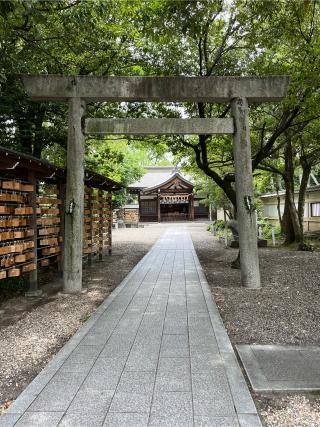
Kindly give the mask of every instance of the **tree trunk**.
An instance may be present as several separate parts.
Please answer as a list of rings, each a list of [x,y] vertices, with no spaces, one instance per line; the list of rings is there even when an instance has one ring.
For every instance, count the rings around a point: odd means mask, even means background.
[[[41,154],[46,142],[44,137],[43,130],[43,124],[45,116],[46,110],[46,104],[37,104],[38,107],[34,118],[34,123],[35,131],[34,136],[33,151],[33,155],[36,157],[41,158]]]
[[[274,177],[275,179],[275,186],[277,197],[277,210],[279,222],[281,229],[282,233],[283,231],[282,219],[281,210],[281,198],[279,193],[280,191],[280,179],[281,177],[277,174],[276,173]]]
[[[291,216],[290,214],[288,198],[287,194],[287,190],[286,189],[285,198],[284,212],[283,214],[282,221],[281,226],[282,224],[282,232],[285,236],[285,240],[284,244],[287,245],[294,242],[295,240],[295,236],[294,229]]]
[[[299,222],[301,233],[301,242],[299,243],[303,244],[304,243],[303,232],[304,219],[305,201],[306,193],[310,176],[311,172],[311,166],[305,159],[301,158],[300,163],[302,167],[303,172],[299,190],[298,207],[298,214]]]
[[[285,197],[285,208],[283,218],[283,230],[285,234],[285,244],[289,244],[295,242],[301,242],[301,232],[298,214],[295,204],[294,197],[294,175],[293,154],[292,145],[290,140],[285,147],[285,171],[283,176],[286,190]]]

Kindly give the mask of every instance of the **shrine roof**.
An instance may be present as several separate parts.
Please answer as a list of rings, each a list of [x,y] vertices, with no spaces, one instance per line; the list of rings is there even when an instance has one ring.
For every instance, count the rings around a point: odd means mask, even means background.
[[[164,185],[172,179],[176,177],[180,179],[187,184],[193,187],[193,183],[184,175],[180,171],[176,166],[171,165],[169,166],[149,166],[145,167],[146,173],[142,176],[140,180],[135,182],[129,186],[129,189],[136,190],[138,189],[143,191],[155,189]]]

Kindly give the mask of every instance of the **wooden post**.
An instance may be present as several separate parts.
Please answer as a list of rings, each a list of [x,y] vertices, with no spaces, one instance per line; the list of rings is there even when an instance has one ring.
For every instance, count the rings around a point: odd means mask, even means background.
[[[69,293],[77,293],[82,291],[82,263],[83,241],[83,221],[84,199],[84,137],[82,129],[82,120],[85,110],[85,102],[79,98],[71,98],[69,101],[68,142],[67,153],[67,171],[66,194],[65,219],[65,235],[64,242],[65,246],[64,255],[64,292]]]
[[[109,255],[113,254],[112,253],[112,228],[113,220],[112,201],[112,194],[110,191],[107,196],[108,206],[108,246],[109,244],[108,251]]]
[[[29,195],[29,203],[33,210],[31,217],[30,225],[33,230],[33,238],[32,238],[34,245],[33,252],[34,250],[34,262],[37,268],[29,273],[29,289],[27,293],[26,291],[26,296],[31,297],[36,297],[41,295],[42,291],[38,287],[37,250],[37,245],[38,241],[37,236],[37,182],[34,171],[28,170],[28,178],[29,182],[33,185],[34,189]]]
[[[88,239],[90,242],[90,251],[88,254],[88,265],[91,265],[92,263],[92,258],[93,238],[93,234],[92,219],[93,215],[92,208],[92,188],[90,187],[88,187],[87,196],[88,194],[87,205],[87,209],[91,212],[89,213],[90,221],[90,227],[88,233],[89,237]],[[86,236],[86,229],[84,232]]]
[[[160,197],[160,192],[158,192],[157,199],[157,208],[158,222],[161,222],[161,212]]]
[[[58,181],[57,186],[61,203],[59,207],[60,225],[60,229],[59,236],[64,236],[64,226],[65,214],[64,216],[65,210],[65,200],[66,186],[64,182],[60,181]],[[63,277],[64,248],[65,242],[63,241],[59,244],[61,249],[59,257],[58,266],[58,270],[61,277]]]
[[[233,147],[235,167],[235,180],[237,208],[237,215],[239,234],[241,277],[242,285],[251,288],[260,288],[260,277],[257,240],[256,218],[252,178],[252,167],[248,112],[248,103],[246,98],[236,98],[231,101],[232,114],[234,118],[234,123],[235,129]]]
[[[99,189],[98,194],[99,216],[98,229],[99,238],[98,239],[98,257],[99,261],[102,261],[103,257],[103,232],[104,224],[103,205],[103,191]]]
[[[193,221],[194,219],[194,197],[192,193],[190,196],[189,207],[190,205],[190,220]]]
[[[138,197],[138,222],[140,222],[140,218],[141,214],[140,215],[141,211],[141,197],[140,192],[139,190]]]

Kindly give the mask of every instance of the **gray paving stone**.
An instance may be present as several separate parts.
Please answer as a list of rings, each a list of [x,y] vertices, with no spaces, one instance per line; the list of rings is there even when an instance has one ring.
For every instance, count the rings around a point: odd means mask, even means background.
[[[63,412],[25,412],[15,425],[15,426],[20,427],[44,427],[42,426],[51,427],[57,427],[63,415]]]
[[[197,427],[239,427],[239,421],[238,423],[237,417],[217,417],[199,416],[195,416],[194,419],[194,426]]]
[[[205,345],[214,346],[215,346],[218,352],[218,344],[215,338],[214,332],[207,334],[201,333],[193,333],[189,328],[189,341],[191,346],[207,346]]]
[[[159,354],[161,344],[160,337],[156,340],[152,339],[151,335],[150,337],[150,343],[148,344],[146,340],[144,338],[134,343],[131,350],[130,355],[129,357],[134,354],[138,354],[142,355],[147,353],[152,354]]]
[[[294,346],[272,345],[240,345],[237,349],[252,386],[254,390],[267,392],[276,391],[311,391],[320,389],[320,348],[312,346]]]
[[[102,346],[94,345],[90,346],[79,346],[74,350],[66,361],[61,365],[60,371],[65,372],[82,372],[86,371],[88,372],[102,349]]]
[[[165,320],[163,333],[166,334],[180,334],[187,335],[188,333],[187,318],[186,316],[182,316],[180,319],[169,317],[168,316]]]
[[[235,414],[234,407],[232,401],[231,396],[226,390],[220,389],[215,389],[210,396],[206,393],[201,394],[197,393],[193,396],[194,416],[206,416],[210,418],[221,417],[229,417]]]
[[[141,352],[130,353],[130,355],[125,366],[125,370],[128,371],[155,371],[157,367],[159,355],[159,353],[153,354],[148,354],[147,355],[145,351]]]
[[[162,333],[161,335],[157,334],[154,333],[154,331],[159,329],[163,329],[163,320],[160,321],[162,322],[157,323],[151,320],[149,326],[145,325],[140,329],[138,331],[135,337],[134,343],[132,347],[132,350],[139,349],[137,348],[148,346],[152,347],[155,346],[160,346],[162,337]]]
[[[85,373],[73,373],[63,372],[53,378],[35,400],[29,408],[29,411],[53,412],[65,411],[68,407],[78,390],[85,377]]]
[[[152,394],[154,386],[155,376],[155,372],[143,371],[136,371],[132,372],[128,371],[124,371],[122,375],[119,384],[117,388],[117,392]]]
[[[89,387],[94,387],[100,390],[115,390],[119,382],[121,376],[121,372],[103,371],[91,371],[87,377],[84,382],[84,386],[85,385]]]
[[[149,326],[145,324],[144,325],[140,327],[137,333],[137,338],[140,336],[149,337],[150,340],[153,341],[156,339],[158,340],[161,339],[163,331],[163,322],[158,324],[156,323],[150,322]]]
[[[127,359],[126,357],[105,357],[105,355],[101,353],[97,359],[96,360],[92,368],[91,373],[98,373],[109,372],[116,373],[120,372],[121,373],[123,369]]]
[[[219,355],[220,354],[214,354],[214,355],[206,353],[206,355],[200,352],[198,353],[191,353],[191,372],[194,373],[210,372],[214,370],[217,366],[221,366],[223,364],[222,360]]]
[[[109,413],[107,416],[103,425],[105,427],[147,427],[149,415],[148,414],[130,413]]]
[[[59,427],[101,427],[105,418],[105,414],[101,413],[96,413],[88,412],[90,413],[79,412],[74,413],[68,413],[64,416],[59,424]]]
[[[99,413],[106,414],[109,408],[112,399],[114,395],[114,391],[102,388],[103,387],[96,387],[96,384],[91,384],[89,385],[85,383],[79,390],[68,409],[66,414],[75,413],[81,413],[85,407],[86,413],[90,413],[94,414]]]
[[[155,394],[151,409],[149,426],[179,426],[184,427],[193,426],[192,397],[191,392],[160,392]]]
[[[193,324],[189,322],[188,323],[189,333],[190,335],[199,336],[213,336],[215,335],[212,327],[211,324],[203,322],[202,321],[202,325],[200,322],[197,324]],[[203,314],[201,313],[199,312],[199,314]]]
[[[239,414],[238,416],[240,427],[262,427],[262,424],[260,419],[258,415],[256,414]]]
[[[165,311],[161,311],[163,312],[146,312],[142,321],[139,327],[139,329],[137,335],[141,334],[144,330],[146,332],[151,331],[149,332],[154,331],[160,327],[162,331],[164,321]]]
[[[25,390],[19,397],[9,408],[6,412],[6,414],[23,414],[28,408],[38,395],[38,393],[34,394],[30,392]]]
[[[187,392],[191,391],[191,384],[190,361],[188,358],[160,358],[158,367],[156,380],[155,385],[155,391],[158,392],[164,391],[179,392]]]
[[[185,372],[190,372],[190,359],[188,358],[182,357],[178,357],[168,358],[164,357],[159,359],[158,368],[157,372],[160,374],[169,372],[175,369],[177,370],[181,370]]]
[[[103,331],[105,332],[100,333],[94,332],[89,332],[84,338],[81,342],[81,345],[88,346],[101,346],[105,345],[109,337],[112,332],[112,328],[110,328],[109,332]]]
[[[191,356],[198,355],[206,355],[209,357],[216,357],[219,355],[219,351],[217,346],[214,342],[210,342],[210,340],[208,337],[207,344],[190,344],[190,352]]]
[[[163,335],[162,343],[161,344],[160,357],[189,357],[189,353],[188,336],[186,335]]]
[[[231,391],[233,397],[235,408],[238,413],[247,414],[254,414],[256,411],[254,403],[249,391],[247,385],[237,361],[236,357],[234,353],[226,353],[228,354],[221,353],[226,369],[225,369]]]
[[[109,411],[112,412],[130,412],[145,413],[149,413],[152,399],[152,394],[150,393],[145,394],[145,393],[120,392],[119,392],[116,392],[112,401]]]
[[[209,371],[200,373],[192,373],[192,378],[193,388],[195,393],[205,393],[209,394],[218,386],[222,387],[226,389],[228,388],[228,382],[225,370],[223,364],[219,364],[213,368]]]
[[[112,335],[101,353],[102,358],[103,357],[109,357],[107,358],[118,356],[126,356],[129,354],[131,347],[133,343],[134,337],[133,335],[123,335],[117,334],[119,335]]]
[[[217,367],[214,371],[203,373],[192,373],[192,384],[193,396],[194,414],[198,416],[219,417],[235,416],[234,406],[226,375],[221,367]]]
[[[0,426],[3,427],[13,427],[21,415],[22,414],[18,414],[6,413],[1,416],[0,417]]]

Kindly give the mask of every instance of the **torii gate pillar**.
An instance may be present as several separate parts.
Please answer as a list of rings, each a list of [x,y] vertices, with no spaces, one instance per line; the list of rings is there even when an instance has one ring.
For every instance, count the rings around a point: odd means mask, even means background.
[[[239,235],[241,278],[242,285],[249,288],[260,288],[260,283],[259,260],[258,255],[256,217],[252,177],[252,166],[249,122],[248,115],[248,103],[246,98],[236,98],[231,101],[232,114],[234,119],[234,128],[233,147],[235,167],[236,200],[237,204],[237,215]]]
[[[64,292],[69,293],[77,293],[82,291],[82,267],[83,233],[84,189],[84,158],[85,140],[82,128],[82,118],[85,112],[85,102],[80,98],[74,97],[69,99],[68,135],[67,150],[67,174],[66,197],[65,233],[64,260],[64,274],[63,278],[64,286]]]

